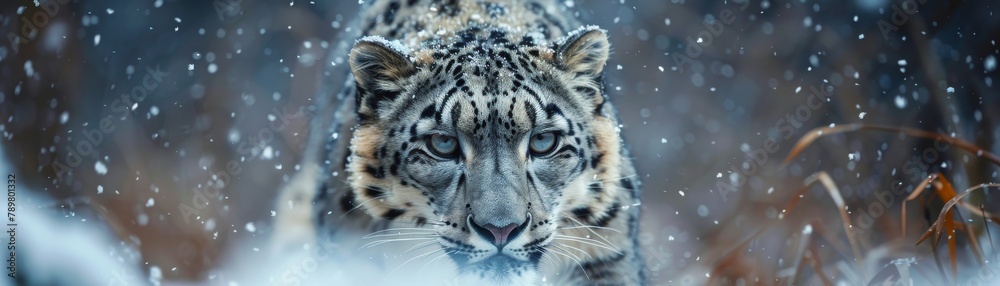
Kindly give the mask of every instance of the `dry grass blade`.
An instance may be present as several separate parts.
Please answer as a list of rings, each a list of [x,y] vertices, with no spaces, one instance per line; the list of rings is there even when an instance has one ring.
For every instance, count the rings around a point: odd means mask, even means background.
[[[988,226],[987,220],[990,220],[995,222],[1000,221],[1000,220],[989,218],[991,219],[985,219],[983,220],[983,224],[985,231],[984,231],[987,235],[987,237],[990,243],[991,249],[995,250],[997,249],[993,242],[992,236]],[[979,212],[980,210],[982,213],[986,213],[985,210],[985,206],[980,206]]]
[[[956,193],[950,183],[942,173],[936,173],[930,175],[924,180],[917,187],[903,202],[903,206],[901,210],[901,216],[902,224],[901,226],[903,238],[906,234],[906,202],[916,200],[928,186],[933,186],[937,195],[944,201],[948,201],[956,197]],[[957,279],[957,253],[955,231],[955,224],[952,211],[948,210],[943,218],[948,240],[949,256],[953,279]],[[939,271],[944,272],[937,257],[936,252],[934,252],[935,261]],[[933,248],[937,247],[937,239],[940,238],[940,232],[934,241]],[[919,244],[926,238],[926,235],[916,242]],[[976,256],[981,256],[978,252]]]
[[[741,264],[742,252],[740,249],[745,249],[749,243],[761,235],[768,229],[775,225],[779,221],[772,221],[767,225],[758,230],[728,251],[724,252],[725,254],[721,257],[721,261],[715,264],[710,272],[711,274],[708,281],[707,280],[706,285],[715,285],[720,283],[714,283],[717,277],[721,277],[720,273],[731,266],[737,266]]]
[[[987,212],[983,208],[978,209],[967,204],[960,203],[956,204],[967,210],[973,214],[977,215],[991,221],[1000,222],[1000,216]]]
[[[860,131],[868,130],[875,131],[897,133],[902,133],[911,136],[928,139],[941,140],[949,144],[954,145],[975,155],[985,158],[1000,167],[1000,157],[969,142],[943,134],[911,128],[874,125],[856,123],[831,127],[822,127],[813,129],[806,133],[795,145],[782,164],[782,168],[816,140],[823,136],[840,133]]]
[[[920,196],[926,188],[933,181],[939,177],[944,175],[939,173],[935,173],[930,175],[919,184],[917,186],[909,196],[903,200],[901,210],[901,232],[902,230],[901,237],[905,238],[906,234],[906,217],[907,219],[906,210],[907,210],[906,205],[907,202],[915,200],[920,197]]]
[[[904,200],[901,210],[901,221],[902,237],[906,237],[906,203],[919,198],[927,186],[933,186],[936,190],[936,194],[944,201],[950,200],[956,196],[955,190],[942,173],[936,173],[930,175],[918,185],[916,189]],[[972,251],[980,265],[985,263],[984,253],[979,245],[978,238],[973,233],[971,228],[965,227],[964,229],[968,236]],[[959,201],[958,205],[982,217],[991,219],[996,216],[990,213],[973,208]],[[953,221],[951,225],[953,229],[949,232],[949,250],[954,242],[953,240],[954,236],[954,227],[959,227],[964,225]],[[945,220],[952,220],[951,212]],[[955,256],[952,252],[952,260],[955,260]]]
[[[816,218],[812,220],[811,224],[813,227],[814,236],[824,239],[824,242],[829,245],[824,245],[824,247],[830,246],[838,253],[847,253],[848,246],[846,246],[829,230],[825,227],[826,223],[820,218]],[[857,284],[863,281],[856,281]]]
[[[843,199],[838,188],[827,173],[822,171],[812,175],[805,180],[802,187],[797,190],[789,201],[782,210],[778,220],[772,221],[745,239],[735,247],[726,252],[727,254],[722,257],[723,261],[714,266],[711,273],[718,273],[730,266],[735,265],[738,261],[736,254],[740,253],[739,249],[745,248],[748,244],[784,218],[784,215],[791,212],[795,207],[799,200],[812,185],[818,182],[824,186],[831,198],[837,206],[842,220],[844,229],[848,237],[850,243],[857,267],[862,272],[862,276],[867,277],[864,268],[861,264],[863,260],[854,233],[851,228],[850,222]],[[710,285],[715,278],[714,274],[708,281]]]
[[[973,191],[990,187],[1000,187],[1000,184],[994,183],[982,184],[978,186],[970,188],[959,194],[954,196],[947,200],[936,220],[926,232],[917,240],[916,244],[919,245],[928,238],[935,237],[933,245],[936,246],[942,233],[942,227],[949,236],[949,252],[951,256],[951,262],[953,278],[952,283],[957,282],[957,263],[955,254],[956,250],[954,239],[954,235],[955,224],[953,220],[953,208],[956,204],[960,204],[961,199]],[[947,183],[942,183],[934,187],[941,187],[941,189],[951,188],[951,185]],[[948,191],[939,191],[939,195],[942,195],[942,192],[947,196]],[[947,182],[943,178],[939,177],[942,182]],[[955,191],[951,189],[952,195]],[[936,251],[934,251],[936,257]]]
[[[957,283],[957,252],[956,229],[963,229],[969,238],[970,245],[981,265],[984,261],[982,249],[975,234],[972,229],[960,221],[956,222],[954,216],[961,213],[954,213],[953,206],[958,205],[984,218],[984,222],[989,221],[1000,224],[1000,218],[981,209],[976,209],[961,202],[961,198],[974,190],[997,185],[993,184],[986,184],[966,190],[963,194],[957,195],[953,187],[942,174],[936,173],[929,176],[918,185],[914,192],[904,200],[901,210],[901,222],[902,237],[906,237],[906,203],[918,199],[922,193],[929,185],[934,186],[936,195],[947,202],[935,222],[917,241],[917,245],[929,238],[934,237],[932,249],[936,247],[942,233],[948,233],[947,239],[952,277],[952,282]],[[940,140],[985,159],[1000,167],[1000,157],[969,142],[939,133],[910,128],[862,124],[849,124],[840,126],[815,128],[806,133],[795,145],[782,163],[782,169],[820,137],[833,134],[861,131],[876,131],[903,134],[920,138]],[[843,202],[833,182],[825,174],[817,173],[806,180],[808,185],[817,180],[825,185],[840,209],[856,260],[860,261],[857,244],[850,230]],[[936,251],[931,251],[942,277],[947,277],[939,260]],[[798,201],[796,196],[789,204],[793,205]]]
[[[985,252],[982,245],[980,244],[978,236],[975,233],[975,228],[969,225],[959,223],[958,226],[962,226],[969,238],[971,248],[973,253],[976,257],[980,267],[984,267],[985,263],[986,263]],[[970,212],[983,218],[983,224],[984,232],[987,236],[989,242],[992,248],[993,244],[992,236],[989,231],[987,221],[1000,222],[1000,217],[985,211],[984,206],[978,209],[961,202],[956,204]],[[961,212],[958,211],[959,221],[965,221],[962,217]]]
[[[945,216],[945,225],[946,233],[948,234],[947,239],[950,263],[952,273],[953,283],[957,285],[957,252],[956,241],[955,224],[953,210],[949,209]],[[956,193],[952,186],[942,174],[937,180],[932,183],[935,188],[935,193],[944,201],[948,201],[955,197]]]
[[[846,211],[846,206],[842,196],[838,188],[829,175],[825,172],[818,172],[806,179],[803,187],[796,195],[794,199],[795,201],[814,183],[819,182],[823,185],[836,205],[839,213],[843,222],[843,226],[855,258],[855,263],[859,266],[858,268],[861,272],[862,276],[867,277],[866,270],[862,267],[861,262],[863,261],[858,244],[856,240],[856,236],[851,227],[850,223],[850,219]]]
[[[963,223],[965,220],[963,217],[961,211],[955,213],[958,218],[955,225],[957,230],[961,230],[965,232],[969,241],[969,249],[975,256],[980,267],[985,266],[985,254],[979,242],[979,237],[974,233],[974,228],[970,225]],[[958,205],[964,205],[963,203]]]
[[[955,224],[953,217],[953,210],[948,210],[946,215],[945,224],[946,233],[948,234],[947,239],[951,270],[953,280],[952,282],[957,285],[957,249],[956,245]]]
[[[802,262],[806,256],[806,250],[812,237],[813,229],[810,224],[806,224],[803,228],[800,234],[801,236],[797,245],[791,266],[788,268],[777,271],[779,277],[791,277],[785,281],[784,285],[791,285],[799,279],[803,266]]]
[[[820,279],[824,286],[831,286],[835,284],[825,275],[824,268],[822,261],[818,256],[820,252],[819,251],[817,244],[810,244],[809,248],[812,255],[809,259],[812,266],[817,275]]]
[[[822,264],[822,260],[817,258],[820,252],[813,240],[818,239],[814,236],[817,234],[812,223],[808,223],[803,227],[800,240],[796,250],[792,266],[786,269],[779,271],[779,277],[784,277],[791,276],[791,279],[787,280],[785,285],[792,285],[800,279],[804,264],[802,262],[804,261],[810,265],[825,286],[829,286],[834,284],[826,277]]]

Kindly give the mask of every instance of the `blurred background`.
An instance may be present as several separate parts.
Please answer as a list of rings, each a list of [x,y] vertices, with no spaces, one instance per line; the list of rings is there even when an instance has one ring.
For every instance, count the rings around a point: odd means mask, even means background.
[[[942,173],[956,192],[998,180],[998,166],[987,157],[1000,150],[1000,101],[995,84],[1000,26],[998,3],[986,0],[712,1],[559,0],[561,9],[608,30],[613,51],[607,70],[607,92],[619,110],[622,134],[634,157],[644,190],[641,237],[651,283],[658,285],[719,284],[854,284],[911,278],[918,284],[993,282],[981,273],[997,271],[999,227],[974,211],[1000,212],[996,187],[972,192],[954,215],[956,232],[917,244],[918,239],[939,216],[949,193],[919,186],[928,175]],[[352,24],[360,6],[358,1],[153,0],[131,1],[8,1],[0,5],[0,120],[2,151],[10,172],[17,173],[20,200],[61,228],[82,230],[53,233],[73,242],[90,231],[112,242],[94,252],[116,265],[105,274],[137,273],[117,280],[126,285],[154,283],[261,284],[227,270],[234,264],[266,258],[277,189],[298,171],[309,117],[289,115],[311,107],[316,97],[343,82],[347,67],[344,56],[355,35]],[[866,130],[821,136],[786,165],[781,164],[799,139],[820,127],[847,127],[850,123],[912,128],[947,135],[948,140],[923,139],[892,131]],[[826,173],[842,198],[841,208],[825,186],[814,184],[797,193],[809,177]],[[982,150],[962,150],[952,139],[966,140]],[[33,259],[59,259],[60,252],[46,252]]]

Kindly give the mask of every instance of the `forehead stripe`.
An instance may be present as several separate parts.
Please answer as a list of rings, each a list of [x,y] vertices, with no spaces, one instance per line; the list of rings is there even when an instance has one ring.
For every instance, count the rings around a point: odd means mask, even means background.
[[[557,115],[564,116],[560,108],[551,102],[550,104],[546,105],[545,110],[547,116],[550,120],[554,115]]]

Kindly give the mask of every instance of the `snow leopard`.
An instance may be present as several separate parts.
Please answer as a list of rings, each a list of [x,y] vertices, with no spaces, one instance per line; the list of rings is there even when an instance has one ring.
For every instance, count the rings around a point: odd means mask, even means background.
[[[316,128],[316,152],[306,152],[302,170],[281,190],[276,205],[281,215],[275,220],[274,237],[275,249],[294,249],[312,245],[313,250],[327,249],[343,263],[373,263],[387,275],[405,258],[432,260],[446,260],[460,285],[496,284],[645,285],[643,258],[637,238],[640,212],[640,183],[622,139],[616,113],[605,90],[604,69],[612,51],[606,30],[581,24],[562,1],[524,0],[365,0],[355,30],[357,35],[349,52],[345,86],[330,103],[337,106]],[[377,249],[378,255],[358,255],[359,249]],[[405,255],[420,248],[423,258]],[[408,280],[437,285],[441,281]]]

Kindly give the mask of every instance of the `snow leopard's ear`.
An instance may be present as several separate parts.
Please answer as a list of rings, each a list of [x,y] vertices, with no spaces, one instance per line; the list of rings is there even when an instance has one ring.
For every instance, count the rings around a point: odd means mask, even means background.
[[[609,56],[610,48],[606,33],[601,29],[595,26],[588,26],[580,29],[572,33],[564,39],[563,43],[559,45],[557,49],[556,60],[559,66],[564,70],[571,73],[584,76],[597,77],[600,75]]]
[[[580,29],[572,33],[556,46],[555,62],[557,67],[569,74],[573,79],[568,83],[571,90],[585,102],[590,102],[592,110],[597,114],[601,114],[606,99],[604,93],[602,72],[610,52],[610,44],[604,31],[594,26],[588,26]]]
[[[403,51],[394,44],[379,37],[366,37],[356,43],[350,54],[350,64],[359,92],[357,96],[357,106],[359,114],[371,115],[378,110],[379,103],[386,100],[394,100],[402,91],[401,80],[413,75],[417,70],[414,64]]]

